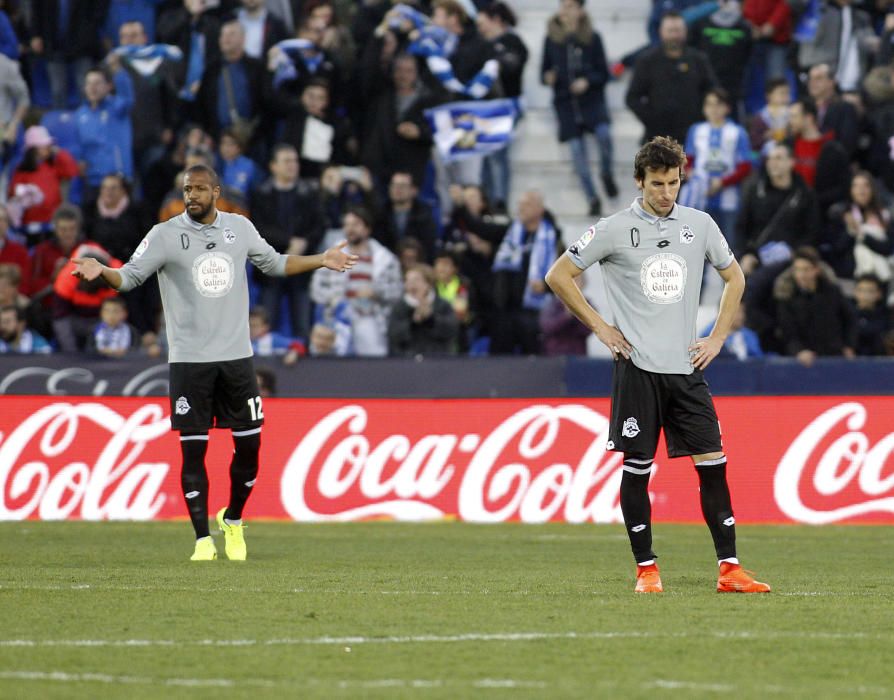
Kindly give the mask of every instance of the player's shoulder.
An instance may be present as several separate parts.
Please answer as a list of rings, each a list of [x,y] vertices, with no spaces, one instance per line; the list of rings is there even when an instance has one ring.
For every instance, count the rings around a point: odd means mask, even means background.
[[[641,221],[631,207],[623,208],[610,215],[599,219],[594,225],[594,229],[597,233],[602,232],[606,235],[612,235],[628,231],[631,226]]]
[[[699,209],[678,204],[677,205],[677,216],[682,224],[697,225],[709,225],[715,223],[712,217],[707,213]]]
[[[230,229],[237,233],[249,231],[253,232],[257,229],[249,218],[239,213],[227,212],[220,211],[220,224],[223,229]]]

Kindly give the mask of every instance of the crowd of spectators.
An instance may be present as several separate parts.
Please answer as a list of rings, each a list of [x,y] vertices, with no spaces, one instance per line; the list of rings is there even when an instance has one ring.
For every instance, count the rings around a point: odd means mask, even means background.
[[[94,256],[113,266],[125,262],[152,224],[183,213],[182,171],[197,162],[213,166],[221,176],[220,210],[246,214],[279,252],[313,253],[344,237],[361,260],[347,275],[319,272],[286,281],[249,270],[252,292],[251,336],[255,352],[293,362],[300,357],[441,354],[584,354],[588,334],[548,292],[542,277],[562,247],[559,212],[549,211],[550,182],[537,191],[511,192],[510,147],[454,160],[436,148],[428,110],[450,102],[523,97],[522,78],[530,56],[509,3],[487,0],[23,0],[0,3],[0,126],[2,170],[0,217],[0,352],[86,352],[115,359],[135,352],[157,357],[165,348],[158,288],[151,283],[123,295],[67,275],[72,255]],[[551,92],[557,131],[594,217],[618,197],[606,85],[627,79],[626,103],[649,136],[670,134],[685,144],[689,164],[680,202],[709,211],[725,233],[749,278],[746,299],[726,349],[740,359],[778,352],[808,364],[820,356],[894,354],[890,306],[894,156],[894,2],[878,0],[653,0],[648,44],[610,61],[585,0],[557,0],[543,32],[537,78]],[[601,160],[598,182],[591,175],[587,141],[594,139]]]

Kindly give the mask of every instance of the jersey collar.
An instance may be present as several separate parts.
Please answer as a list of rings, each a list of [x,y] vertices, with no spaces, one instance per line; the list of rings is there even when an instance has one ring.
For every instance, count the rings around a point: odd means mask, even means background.
[[[188,213],[184,211],[180,216],[181,222],[197,231],[201,231],[210,228],[221,228],[222,225],[220,211],[217,211],[215,220],[210,224],[204,224],[196,222],[189,217]]]
[[[661,221],[674,220],[679,218],[678,206],[676,201],[667,217],[658,217],[644,210],[642,203],[642,197],[638,197],[633,202],[631,206],[632,212],[647,222],[654,224]]]

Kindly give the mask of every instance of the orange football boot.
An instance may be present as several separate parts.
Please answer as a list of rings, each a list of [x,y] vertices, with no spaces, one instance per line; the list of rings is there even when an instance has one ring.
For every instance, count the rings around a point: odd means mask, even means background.
[[[663,588],[658,568],[656,564],[652,564],[644,566],[637,565],[637,574],[635,590],[636,593],[659,593],[663,592]]]
[[[771,588],[768,584],[755,580],[751,572],[744,570],[740,565],[727,562],[720,563],[720,572],[717,585],[717,592],[762,593],[771,592]]]

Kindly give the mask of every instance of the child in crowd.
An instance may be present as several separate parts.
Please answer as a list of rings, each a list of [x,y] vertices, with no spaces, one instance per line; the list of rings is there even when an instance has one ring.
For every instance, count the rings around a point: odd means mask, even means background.
[[[100,321],[95,327],[88,341],[88,349],[105,357],[115,359],[124,357],[140,345],[141,339],[135,328],[127,322],[128,314],[126,304],[123,298],[116,296],[103,299],[100,309]]]
[[[885,304],[884,285],[877,276],[868,273],[859,276],[855,281],[854,298],[854,304],[857,321],[857,338],[855,350],[857,355],[864,356],[876,356],[886,354],[884,338],[891,328],[891,321],[889,312]]]

